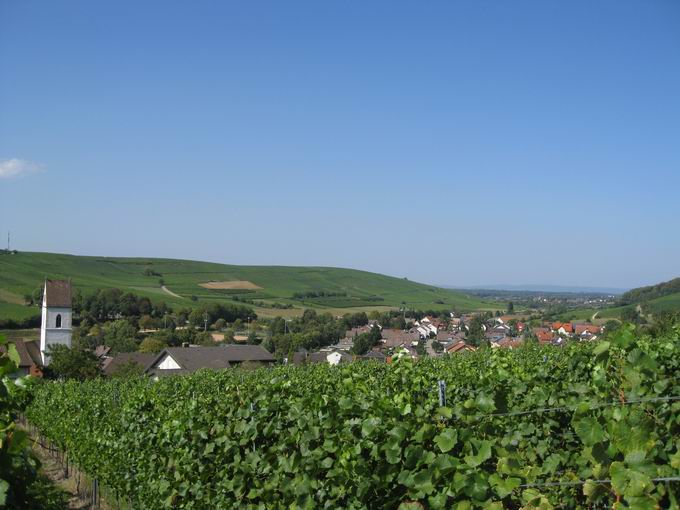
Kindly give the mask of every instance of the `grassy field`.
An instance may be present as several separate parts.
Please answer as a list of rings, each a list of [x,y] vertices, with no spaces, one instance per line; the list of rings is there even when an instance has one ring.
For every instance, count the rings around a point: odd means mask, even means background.
[[[21,339],[25,339],[38,340],[40,337],[40,329],[34,328],[29,329],[0,329],[0,336],[4,336],[10,340]]]
[[[350,269],[318,267],[262,266],[240,266],[172,259],[92,257],[59,254],[26,252],[0,255],[0,318],[19,318],[37,314],[38,308],[21,305],[24,294],[29,294],[41,285],[45,277],[71,279],[75,287],[86,295],[100,288],[115,287],[157,300],[163,300],[176,307],[199,305],[206,302],[231,302],[234,295],[257,301],[291,304],[294,308],[289,310],[255,307],[258,314],[265,316],[290,316],[299,314],[306,307],[339,314],[361,310],[386,310],[405,306],[412,309],[432,309],[468,311],[484,309],[493,310],[503,305],[487,303],[459,292],[374,273]],[[341,298],[309,299],[295,300],[292,294],[312,291],[322,291],[347,294]],[[229,281],[248,282],[254,284],[248,289],[217,289],[205,288],[200,284]],[[181,297],[171,296],[163,290],[159,282],[161,277],[167,289]],[[191,296],[195,296],[199,301],[192,301]]]

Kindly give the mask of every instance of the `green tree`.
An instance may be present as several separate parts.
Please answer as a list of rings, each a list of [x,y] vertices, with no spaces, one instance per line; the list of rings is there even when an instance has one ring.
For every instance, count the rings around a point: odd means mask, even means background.
[[[636,308],[631,306],[631,307],[627,308],[622,311],[621,316],[623,322],[627,322],[635,324],[641,324],[641,318],[640,314]]]
[[[137,331],[135,327],[126,320],[118,320],[106,323],[102,329],[104,344],[111,348],[112,353],[128,352],[132,352],[136,351],[138,346],[136,337]]]
[[[529,344],[538,344],[538,339],[536,335],[528,328],[526,328],[523,337],[523,343],[528,345]]]
[[[468,326],[468,330],[466,334],[466,339],[467,343],[476,347],[481,345],[486,339],[485,335],[484,322],[483,318],[479,315],[475,315]]]
[[[353,345],[351,351],[353,354],[360,355],[366,354],[373,346],[373,342],[370,337],[369,333],[363,333],[356,336],[353,340]]]
[[[143,315],[139,320],[139,325],[140,329],[147,330],[153,329],[157,327],[157,325],[156,320],[149,315]]]
[[[375,346],[379,344],[382,337],[380,332],[380,328],[376,327],[372,327],[369,332],[363,333],[356,336],[353,341],[352,353],[359,355],[365,354]]]
[[[507,310],[506,310],[508,314],[510,314],[514,313],[514,303],[511,301],[509,301],[507,305]]]
[[[33,303],[39,306],[40,306],[42,302],[42,298],[44,289],[43,286],[41,286],[37,288],[32,292],[32,299]]]
[[[194,309],[189,316],[189,324],[194,327],[199,327],[203,330],[205,318],[207,311],[203,309]]]
[[[139,377],[143,375],[144,369],[140,364],[132,360],[129,361],[118,366],[114,373],[111,374],[112,377],[119,378],[128,378]]]
[[[91,379],[101,375],[100,366],[100,360],[90,351],[76,348],[71,349],[64,345],[54,345],[49,348],[48,354],[50,358],[50,364],[45,369],[47,376],[57,378],[82,380]]]
[[[235,343],[235,340],[234,336],[235,334],[233,329],[229,328],[227,328],[224,333],[224,342],[227,343],[231,344]]]
[[[138,348],[139,352],[146,353],[156,353],[161,351],[169,345],[159,337],[149,336],[142,341]]]
[[[215,341],[210,333],[206,332],[199,332],[194,338],[193,343],[197,345],[206,346],[215,346]]]
[[[257,345],[261,343],[261,340],[258,336],[255,331],[251,331],[248,335],[247,339],[247,343],[253,345]]]

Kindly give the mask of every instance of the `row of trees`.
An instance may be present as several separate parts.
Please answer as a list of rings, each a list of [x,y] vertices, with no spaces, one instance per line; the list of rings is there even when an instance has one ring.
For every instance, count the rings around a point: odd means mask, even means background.
[[[255,319],[256,315],[252,308],[238,304],[211,303],[197,308],[184,307],[173,313],[173,309],[164,301],[152,301],[147,297],[139,296],[130,292],[125,292],[117,288],[100,289],[84,297],[79,289],[74,289],[72,298],[73,312],[83,320],[90,324],[99,323],[122,318],[137,321],[143,320],[141,327],[168,327],[168,323],[178,326],[189,322],[193,325],[203,325],[207,314],[207,318],[210,325],[222,318],[225,322],[233,322],[238,319],[245,320],[249,318]],[[24,296],[27,305],[39,305],[42,300],[43,287],[39,287],[32,293]]]

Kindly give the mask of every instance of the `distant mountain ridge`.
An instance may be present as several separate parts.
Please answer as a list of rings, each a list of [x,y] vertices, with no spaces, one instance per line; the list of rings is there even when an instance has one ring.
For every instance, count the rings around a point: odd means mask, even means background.
[[[515,285],[499,284],[497,285],[484,285],[462,286],[443,285],[442,287],[460,290],[467,289],[510,291],[548,292],[553,293],[592,293],[618,295],[625,293],[628,289],[607,287],[570,286],[546,284],[535,284]]]

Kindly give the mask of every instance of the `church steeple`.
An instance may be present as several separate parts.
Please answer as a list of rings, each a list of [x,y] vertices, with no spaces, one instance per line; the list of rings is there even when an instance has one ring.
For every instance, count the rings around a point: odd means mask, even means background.
[[[43,293],[40,350],[43,365],[49,365],[48,353],[50,346],[61,344],[71,348],[72,326],[72,301],[71,282],[66,280],[50,280],[46,279]]]

